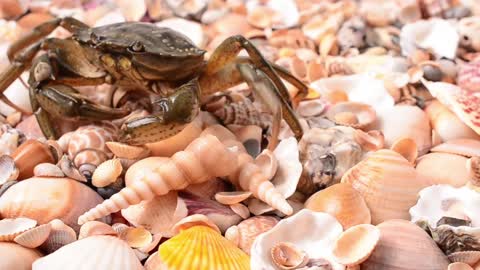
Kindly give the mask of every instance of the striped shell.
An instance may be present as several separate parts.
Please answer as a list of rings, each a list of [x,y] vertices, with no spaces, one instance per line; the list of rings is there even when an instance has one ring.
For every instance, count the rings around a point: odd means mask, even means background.
[[[72,270],[91,269],[104,269],[127,270],[142,270],[144,269],[132,249],[123,241],[114,236],[96,235],[79,240],[64,247],[49,255],[37,260],[33,264],[33,270],[59,270],[68,269]]]
[[[205,226],[194,226],[182,231],[176,236],[161,244],[158,251],[158,255],[163,263],[168,266],[168,270],[189,270],[193,269],[200,270],[233,270],[250,269],[250,261],[248,255],[233,245],[231,242],[224,238],[214,230]]]
[[[52,253],[64,246],[76,241],[77,240],[77,236],[74,230],[59,219],[56,219],[49,222],[51,226],[51,231],[46,241],[41,245],[41,249],[47,253]]]
[[[14,241],[19,244],[25,247],[31,248],[35,248],[39,246],[44,243],[47,239],[51,231],[52,227],[50,223],[46,224],[44,224],[34,228],[22,233],[14,238]]]
[[[28,230],[34,227],[37,223],[36,221],[28,218],[17,218],[13,219],[4,219],[0,220],[0,241],[12,241],[15,237],[23,232]]]

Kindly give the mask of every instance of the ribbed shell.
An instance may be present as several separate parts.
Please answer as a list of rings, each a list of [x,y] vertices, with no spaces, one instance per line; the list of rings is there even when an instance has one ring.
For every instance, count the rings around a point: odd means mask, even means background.
[[[342,182],[349,183],[363,196],[371,213],[372,224],[377,224],[390,219],[410,219],[409,210],[417,201],[417,195],[420,190],[426,187],[431,183],[419,176],[411,164],[403,157],[399,154],[393,151],[384,149],[375,152],[367,158],[346,172],[342,178]]]
[[[96,235],[79,240],[61,248],[55,252],[38,260],[33,263],[33,270],[93,270],[104,269],[127,270],[142,270],[144,269],[134,252],[124,241],[112,236]]]
[[[158,253],[162,261],[167,265],[169,270],[235,270],[250,269],[250,260],[248,255],[233,245],[230,241],[226,239],[209,227],[203,226],[194,226],[184,231],[160,245]]]

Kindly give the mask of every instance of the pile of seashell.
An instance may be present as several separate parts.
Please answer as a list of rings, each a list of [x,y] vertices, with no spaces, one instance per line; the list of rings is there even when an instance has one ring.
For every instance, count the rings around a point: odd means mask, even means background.
[[[246,83],[204,99],[199,115],[177,135],[161,141],[134,146],[118,142],[119,129],[125,120],[148,113],[138,109],[125,118],[109,122],[60,121],[57,126],[63,133],[57,141],[45,139],[32,111],[26,86],[27,72],[9,86],[0,99],[0,270],[22,269],[213,270],[251,269],[256,270],[300,269],[349,270],[480,270],[480,2],[475,0],[342,0],[181,0],[74,0],[0,0],[0,72],[8,65],[7,49],[11,43],[40,24],[56,17],[72,16],[92,27],[127,21],[142,21],[173,29],[189,37],[194,44],[210,53],[228,36],[242,35],[251,40],[266,59],[286,69],[308,86],[308,96],[300,98],[296,86],[286,85],[305,135],[298,141],[284,121],[279,124]],[[94,102],[111,107],[142,108],[142,100],[121,88],[100,85],[78,87],[80,92]],[[59,27],[49,37],[65,38],[69,33]]]

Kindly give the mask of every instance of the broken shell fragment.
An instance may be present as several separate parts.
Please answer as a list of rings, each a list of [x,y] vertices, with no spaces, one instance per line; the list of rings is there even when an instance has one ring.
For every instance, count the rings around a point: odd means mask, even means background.
[[[119,159],[114,158],[103,162],[96,168],[92,176],[92,184],[96,187],[104,187],[116,181],[117,178],[121,175],[123,168],[121,163]]]
[[[0,241],[11,241],[18,235],[32,228],[34,228],[37,223],[38,222],[32,219],[20,217],[21,218],[9,219],[4,219],[0,220]]]
[[[471,266],[465,263],[461,262],[455,262],[448,265],[448,269],[446,270],[474,270]]]
[[[307,254],[303,251],[297,248],[294,244],[286,242],[281,242],[272,247],[271,252],[271,256],[274,263],[281,269],[289,270],[292,269],[296,269],[300,268],[304,266],[308,263],[309,259]]]
[[[153,239],[152,234],[144,228],[140,227],[135,228],[131,227],[129,227],[118,234],[118,237],[126,242],[130,247],[134,248],[138,248],[143,247],[151,243]]]
[[[366,104],[355,102],[341,102],[336,104],[329,108],[326,114],[326,117],[340,125],[350,126],[356,128],[363,129],[372,124],[376,119],[376,113],[374,109],[370,106]]]
[[[380,230],[375,226],[368,224],[360,224],[352,227],[342,233],[335,243],[333,250],[334,258],[340,263],[347,266],[359,265],[368,258],[375,248],[380,238]]]
[[[89,221],[81,226],[78,237],[79,240],[83,238],[89,237],[95,235],[112,235],[116,236],[117,232],[109,225],[105,223],[97,221]]]
[[[231,205],[239,203],[249,198],[252,194],[251,192],[243,191],[237,191],[235,192],[220,192],[216,194],[215,195],[215,199],[219,202],[226,205]]]
[[[250,215],[250,211],[248,208],[248,207],[241,203],[236,203],[238,204],[234,204],[230,205],[230,209],[238,215],[244,219],[247,219]]]
[[[50,223],[48,223],[36,227],[26,231],[16,236],[14,239],[15,242],[25,247],[30,248],[34,248],[38,247],[44,243],[46,241],[50,234],[52,227]]]
[[[402,138],[404,139],[400,139],[393,143],[390,149],[400,154],[411,163],[414,164],[417,158],[418,154],[418,152],[416,144],[414,140],[410,138]]]
[[[19,174],[19,171],[15,164],[14,160],[8,155],[2,155],[4,156],[0,156],[0,185],[2,185],[7,182],[16,180]]]
[[[133,146],[117,142],[107,142],[105,143],[109,150],[118,158],[135,159],[139,159],[145,157],[149,154],[149,150],[147,148],[138,146]]]

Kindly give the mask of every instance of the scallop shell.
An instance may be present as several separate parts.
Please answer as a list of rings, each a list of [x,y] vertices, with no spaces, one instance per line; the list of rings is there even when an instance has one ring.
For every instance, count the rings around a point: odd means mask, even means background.
[[[352,227],[343,232],[336,241],[333,251],[333,254],[336,261],[344,265],[349,266],[358,265],[365,261],[371,254],[375,248],[380,238],[380,230],[375,226],[367,224],[360,224]]]
[[[335,217],[342,225],[344,229],[346,229],[359,224],[370,224],[371,220],[370,211],[361,195],[348,183],[339,183],[317,192],[311,196],[309,198],[305,203],[305,208],[318,212],[325,212]]]
[[[448,259],[436,245],[429,235],[416,225],[404,220],[390,220],[377,225],[380,232],[380,241],[378,242],[377,247],[366,261],[361,264],[361,270],[368,270],[380,269],[384,270],[408,270],[412,269],[421,270],[431,270],[446,269],[449,263]]]
[[[95,170],[92,176],[92,184],[96,187],[104,187],[109,185],[116,181],[116,180],[121,174],[123,170],[122,164],[121,164],[120,160],[115,158],[115,159],[108,160],[100,164]]]
[[[215,199],[219,202],[226,205],[231,205],[239,203],[249,198],[252,194],[251,192],[241,191],[237,191],[235,192],[220,192],[216,194],[215,195]]]
[[[35,220],[21,217],[22,218],[8,219],[4,219],[0,220],[0,241],[11,241],[18,235],[32,228],[34,228],[37,223]]]
[[[149,154],[149,149],[139,146],[133,146],[117,142],[106,142],[106,145],[111,152],[118,158],[133,159],[139,159],[145,157]]]
[[[384,149],[375,152],[346,172],[342,179],[342,183],[350,183],[363,197],[371,213],[372,220],[372,224],[377,224],[389,219],[399,218],[404,219],[409,219],[409,215],[408,210],[416,203],[417,197],[417,192],[431,184],[427,180],[419,176],[411,164],[399,154],[393,151]]]
[[[19,170],[16,168],[14,160],[9,156],[7,155],[2,155],[4,156],[0,156],[0,185],[2,185],[8,181],[12,181],[16,180],[19,174]]]
[[[37,177],[63,177],[65,176],[63,172],[57,165],[49,163],[41,163],[37,165],[36,165],[34,169],[34,176]]]
[[[78,237],[79,240],[88,237],[95,235],[112,235],[116,236],[117,232],[109,225],[105,223],[97,221],[89,221],[81,226]]]
[[[37,164],[44,163],[55,163],[54,158],[50,150],[47,145],[36,140],[27,140],[16,149],[12,154],[12,158],[14,159],[16,166],[19,170],[19,174],[18,179],[25,179],[34,176],[34,169]]]
[[[173,235],[172,230],[173,225],[181,219],[187,216],[188,211],[185,205],[178,198],[177,191],[172,191],[167,194],[162,196],[156,196],[152,199],[148,201],[143,201],[139,204],[133,205],[121,211],[123,217],[136,227],[143,227],[150,231],[153,234],[161,234],[166,237],[169,237]]]
[[[46,269],[51,270],[70,269],[74,270],[87,269],[97,269],[100,267],[105,267],[110,269],[123,270],[140,270],[144,269],[140,262],[131,248],[123,241],[113,236],[95,235],[77,241],[68,245],[49,255],[37,260],[33,264],[33,270],[41,270]]]
[[[15,237],[14,240],[17,243],[25,247],[30,248],[35,248],[39,246],[45,242],[50,234],[52,228],[51,224],[47,223],[31,229],[20,234]]]
[[[456,262],[448,265],[448,269],[446,270],[474,270],[470,265],[460,262]]]
[[[44,224],[56,218],[60,219],[73,228],[78,231],[79,227],[77,220],[82,213],[94,206],[103,201],[100,196],[87,186],[73,180],[66,178],[42,178],[36,177],[21,181],[8,189],[0,198],[0,214],[3,218],[28,217],[37,220],[39,224]]]
[[[467,162],[467,158],[459,155],[444,153],[430,153],[423,156],[417,161],[416,171],[423,177],[427,178],[433,184],[447,184],[456,187],[460,187],[466,184],[470,177],[466,166]]]
[[[372,124],[376,119],[376,113],[374,109],[370,106],[366,104],[355,102],[341,102],[336,104],[329,108],[326,114],[326,117],[340,125],[350,126],[356,128],[363,129]],[[348,114],[354,117],[348,122],[349,118],[341,117]]]
[[[238,224],[227,229],[225,233],[225,238],[231,241],[237,246],[241,249],[248,254],[250,254],[251,247],[256,238],[261,234],[273,228],[277,224],[279,220],[272,216],[254,216],[243,221]]]
[[[307,255],[304,251],[299,249],[294,245],[290,243],[286,242],[281,242],[274,246],[271,250],[271,256],[273,261],[278,268],[287,270],[292,269],[296,269],[300,268],[304,266],[308,263],[309,259]]]
[[[439,152],[455,154],[468,157],[480,156],[480,140],[466,139],[457,139],[455,140],[451,140],[439,145],[431,149],[431,152]]]
[[[342,270],[346,268],[343,265],[336,263],[332,257],[332,252],[335,240],[339,237],[343,230],[341,224],[337,222],[335,218],[328,214],[324,213],[318,213],[307,209],[303,209],[291,217],[281,220],[274,228],[262,234],[256,238],[251,249],[251,270],[272,269],[277,269],[269,254],[271,249],[277,244],[281,242],[288,242],[293,244],[301,250],[305,251],[309,258],[319,259],[323,259],[327,261],[332,270]]]
[[[249,256],[236,247],[229,241],[221,236],[218,232],[206,226],[199,225],[188,228],[182,231],[177,235],[163,243],[159,246],[158,254],[162,262],[171,270],[196,269],[202,270],[213,269],[219,270],[242,269],[249,269]],[[184,244],[188,242],[188,246]]]
[[[5,242],[0,242],[0,254],[2,254],[2,260],[0,260],[0,269],[30,270],[34,261],[38,259],[42,256],[39,252],[34,249],[29,249],[15,243]]]
[[[41,245],[41,249],[48,253],[52,253],[64,246],[76,241],[77,237],[75,231],[70,227],[57,218],[53,220],[48,223],[51,224],[51,231],[46,241]]]

